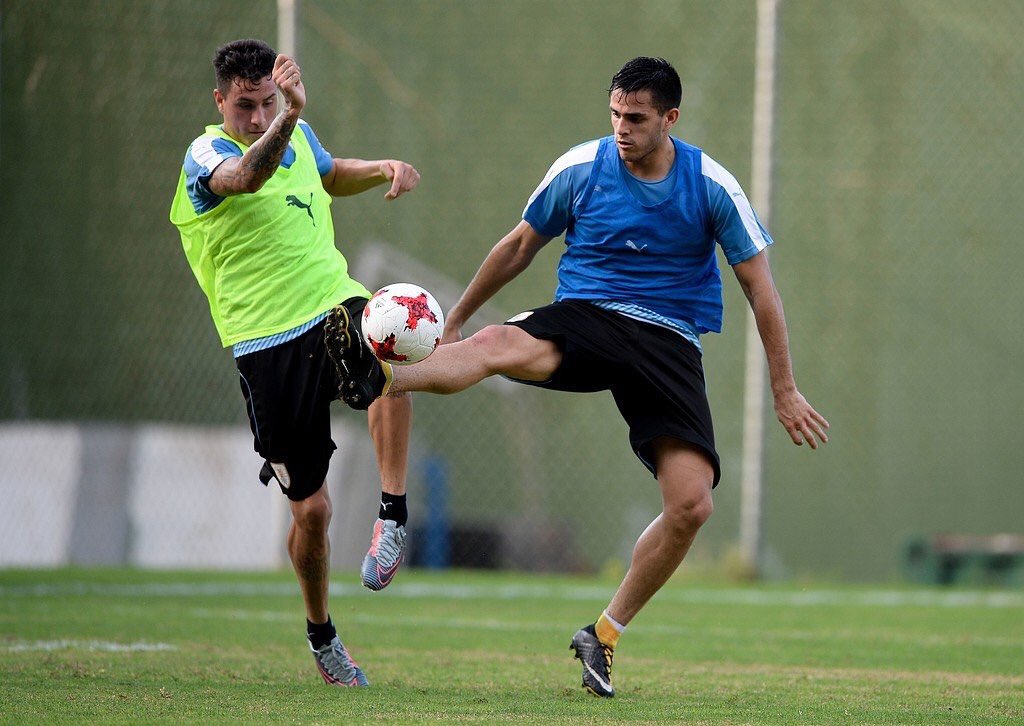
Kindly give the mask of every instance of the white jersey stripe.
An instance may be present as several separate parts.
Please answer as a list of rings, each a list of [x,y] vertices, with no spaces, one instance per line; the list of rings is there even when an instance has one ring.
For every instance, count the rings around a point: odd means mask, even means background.
[[[539,185],[530,197],[524,210],[524,214],[537,197],[546,189],[558,174],[570,167],[595,161],[600,139],[597,139],[572,148],[555,161]]]
[[[227,158],[215,149],[213,145],[213,139],[219,137],[207,136],[202,136],[195,140],[191,148],[191,154],[194,161],[201,167],[211,172],[222,162]]]
[[[744,227],[758,251],[763,250],[769,245],[762,233],[752,208],[741,187],[731,173],[706,154],[702,152],[701,156],[702,174],[725,189],[736,208]]]

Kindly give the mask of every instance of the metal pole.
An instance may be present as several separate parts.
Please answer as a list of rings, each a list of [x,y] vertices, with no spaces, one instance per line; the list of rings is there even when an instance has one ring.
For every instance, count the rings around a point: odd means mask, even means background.
[[[0,79],[2,79],[2,61],[3,53],[2,55],[3,21],[3,0],[0,0]],[[2,143],[0,143],[0,160],[2,160]],[[2,139],[2,134],[0,134],[0,139]],[[2,95],[0,95],[0,99],[2,99]]]
[[[288,55],[294,58],[297,50],[297,17],[299,0],[277,0],[278,22],[277,52]]]
[[[297,28],[298,0],[277,0],[277,52],[295,58],[297,49]],[[290,508],[285,497],[280,495],[276,492],[271,492],[272,510],[272,517],[274,529],[271,536],[275,542],[282,543],[286,542],[287,535],[291,522],[291,515]],[[281,546],[278,550],[278,567],[286,567],[290,564],[287,550]]]
[[[766,365],[762,345],[752,311],[747,310],[743,444],[741,484],[740,547],[745,563],[756,576],[761,574],[763,540],[764,451],[766,386]],[[758,0],[755,54],[755,77],[753,121],[751,201],[765,226],[769,224],[771,209],[772,145],[774,133],[774,107],[778,10],[782,0]]]

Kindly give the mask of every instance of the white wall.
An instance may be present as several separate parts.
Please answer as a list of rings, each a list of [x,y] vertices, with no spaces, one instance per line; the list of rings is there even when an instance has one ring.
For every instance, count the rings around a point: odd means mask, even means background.
[[[248,427],[191,427],[150,424],[116,429],[113,435],[127,452],[127,466],[103,468],[104,456],[93,456],[91,466],[83,466],[84,446],[103,445],[112,438],[108,427],[86,424],[0,423],[0,567],[58,566],[78,562],[176,568],[232,568],[251,569],[287,567],[284,539],[290,519],[287,500],[276,486],[265,488],[257,480],[262,461],[254,451]],[[336,511],[331,528],[333,566],[346,569],[357,568],[369,542],[379,496],[379,479],[364,422],[333,421],[333,438],[338,445],[327,480]],[[85,499],[124,490],[114,501]],[[118,506],[124,506],[122,518],[101,516]],[[114,487],[102,477],[128,479]],[[72,551],[72,530],[78,547],[96,552]],[[91,436],[98,427],[106,429],[103,437]],[[109,522],[126,522],[119,532]]]
[[[17,426],[0,425],[0,566],[40,566],[64,563],[71,531],[75,494],[78,485],[81,437],[77,427],[70,425],[25,424]]]

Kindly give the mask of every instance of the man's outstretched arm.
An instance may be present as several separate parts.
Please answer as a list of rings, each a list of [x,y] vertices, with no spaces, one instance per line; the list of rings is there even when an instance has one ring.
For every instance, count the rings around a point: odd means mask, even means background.
[[[333,196],[348,196],[357,194],[390,181],[389,191],[385,194],[385,200],[392,200],[416,187],[420,179],[420,175],[412,165],[398,160],[378,160],[370,161],[358,159],[346,159],[334,158],[332,167],[322,178],[323,188]]]
[[[445,336],[442,342],[447,343],[461,339],[461,328],[474,313],[506,284],[528,267],[539,250],[553,238],[539,234],[527,221],[522,221],[492,248],[460,298],[446,316]]]
[[[805,439],[814,450],[818,447],[818,442],[827,443],[828,439],[826,432],[830,424],[806,400],[796,387],[793,375],[788,343],[788,336],[782,303],[774,283],[766,255],[762,252],[733,266],[734,272],[751,307],[766,354],[775,409],[778,419],[787,431],[796,445],[802,445]]]

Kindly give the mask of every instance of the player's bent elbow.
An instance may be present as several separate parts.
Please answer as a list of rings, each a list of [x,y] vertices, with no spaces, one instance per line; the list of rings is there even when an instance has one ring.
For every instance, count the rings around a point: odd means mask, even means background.
[[[266,180],[259,179],[254,177],[228,176],[219,178],[215,176],[210,181],[209,185],[210,191],[219,196],[224,197],[255,193],[261,190]]]
[[[240,193],[255,193],[261,190],[267,180],[255,177],[245,180]]]

